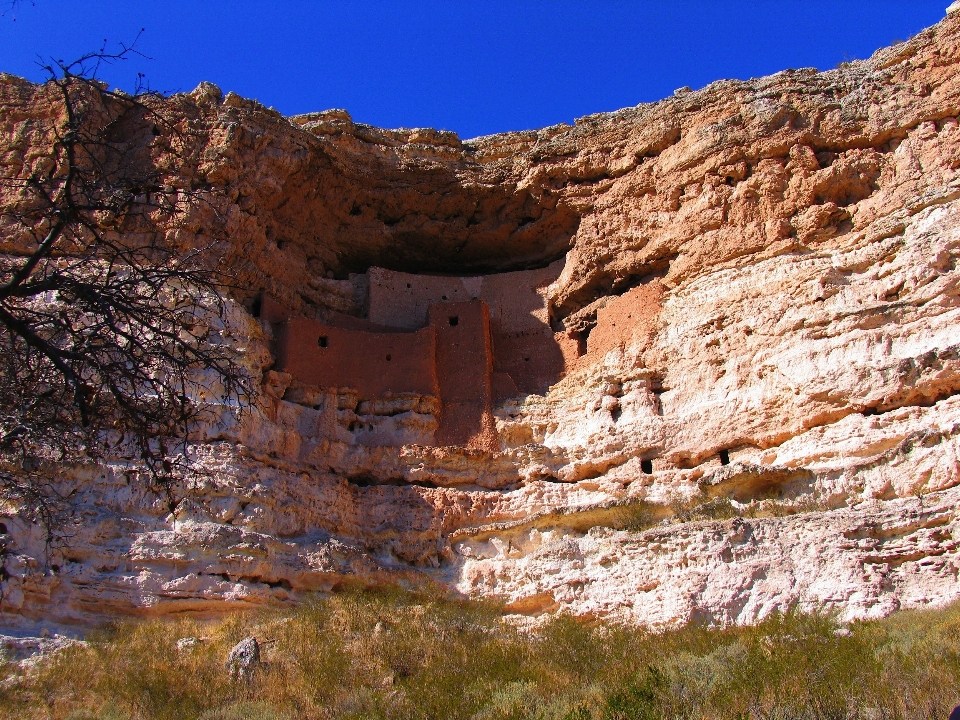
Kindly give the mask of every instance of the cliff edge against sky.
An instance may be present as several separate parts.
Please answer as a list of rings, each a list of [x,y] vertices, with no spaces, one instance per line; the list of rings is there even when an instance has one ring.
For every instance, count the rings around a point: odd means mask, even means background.
[[[228,240],[220,249],[238,280],[230,321],[222,333],[258,379],[263,392],[238,423],[231,407],[203,430],[198,454],[211,472],[171,509],[162,497],[134,484],[118,464],[64,468],[58,482],[76,510],[52,545],[11,506],[2,517],[6,543],[0,609],[6,626],[87,625],[118,615],[205,613],[291,601],[345,584],[432,580],[471,597],[500,597],[516,613],[570,612],[662,626],[697,620],[746,623],[792,605],[835,608],[846,618],[879,616],[900,608],[943,604],[960,598],[960,353],[960,14],[953,14],[913,39],[827,72],[792,70],[749,82],[723,81],[653,103],[538,130],[465,140],[435,130],[385,130],[354,123],[343,110],[287,117],[210,85],[163,100],[190,130],[190,144],[172,159],[156,144],[151,128],[133,121],[119,129],[137,161],[169,164],[183,185],[209,193],[176,231],[176,242],[201,246],[216,223]],[[538,334],[563,350],[551,385],[493,401],[483,444],[444,445],[434,433],[443,411],[429,392],[368,396],[347,385],[305,384],[277,366],[275,329],[258,313],[262,297],[273,298],[298,317],[332,326],[371,321],[371,278],[378,273],[458,277],[468,295],[501,273],[544,272],[555,269],[530,295]],[[0,75],[0,163],[17,173],[43,159],[34,124],[58,111],[50,88]],[[360,437],[374,426],[383,442]]]

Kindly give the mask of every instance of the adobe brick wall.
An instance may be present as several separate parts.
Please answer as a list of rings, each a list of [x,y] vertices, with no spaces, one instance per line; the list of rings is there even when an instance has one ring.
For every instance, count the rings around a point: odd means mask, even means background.
[[[545,289],[559,277],[566,261],[560,260],[545,268],[483,276],[479,298],[484,300],[490,306],[491,326],[494,331],[507,334],[523,332],[550,327],[549,310],[545,295]]]
[[[546,268],[473,277],[452,277],[417,275],[375,268],[369,270],[369,321],[379,324],[414,329],[428,323],[431,306],[449,302],[484,301],[489,309],[494,371],[498,375],[494,400],[498,402],[520,393],[542,392],[563,376],[570,358],[576,356],[551,329],[545,289],[561,275],[565,261],[560,259]]]
[[[369,286],[368,319],[374,323],[413,330],[427,325],[430,306],[445,302],[468,302],[479,297],[482,278],[467,278],[440,276],[418,275],[371,267],[368,272]]]
[[[590,333],[587,342],[587,354],[581,362],[585,364],[595,361],[595,357],[603,355],[617,347],[631,343],[635,337],[644,337],[647,343],[654,337],[657,331],[659,316],[662,309],[661,300],[667,288],[658,280],[654,280],[630,290],[597,311],[597,324]]]
[[[275,324],[277,369],[293,374],[300,382],[326,387],[352,387],[364,398],[376,398],[388,393],[412,393],[439,396],[442,408],[435,442],[441,445],[462,445],[493,450],[499,447],[492,411],[493,404],[523,393],[542,392],[559,379],[578,357],[576,341],[552,332],[545,290],[563,272],[563,260],[543,269],[474,277],[422,276],[371,267],[369,274],[368,319],[326,311],[319,321],[293,316],[289,310],[266,295],[261,302],[261,318]]]
[[[493,333],[494,369],[496,373],[509,375],[519,393],[542,393],[562,376],[566,368],[564,355],[554,333],[548,327],[519,333]],[[499,403],[512,396],[498,393],[494,400]]]
[[[439,445],[460,445],[493,450],[499,448],[492,416],[492,377],[493,369],[489,311],[485,302],[479,300],[469,302],[441,303],[430,306],[428,320],[436,335],[436,362],[438,386],[442,405],[441,417],[436,439]]]
[[[378,333],[406,333],[410,331],[406,329],[382,325],[370,322],[368,319],[361,318],[333,311],[328,310],[319,313],[316,319],[323,324],[345,329],[356,330]]]
[[[382,333],[338,327],[299,317],[292,317],[275,326],[276,340],[277,369],[291,374],[301,382],[324,387],[351,387],[367,398],[376,398],[389,393],[415,393],[423,395],[437,395],[438,389],[436,370],[436,340],[434,327],[430,326],[408,333]]]
[[[259,318],[264,321],[271,324],[281,323],[290,318],[293,314],[288,307],[284,305],[268,294],[262,294],[260,300]]]
[[[516,387],[516,393],[541,393],[562,377],[566,369],[565,355],[550,325],[549,309],[544,290],[558,278],[564,267],[564,261],[560,260],[542,269],[485,276],[481,296],[491,304],[491,326],[494,351],[494,366],[495,372],[509,375]],[[497,392],[494,402],[500,402],[510,397]]]
[[[346,329],[359,330],[368,332],[389,333],[407,332],[407,329],[373,323],[369,320],[331,310],[326,310],[318,313],[318,321],[323,324]],[[259,317],[268,323],[277,324],[285,322],[296,314],[270,295],[265,294],[260,297]]]
[[[549,312],[543,290],[560,276],[565,260],[558,260],[546,268],[472,277],[455,277],[411,274],[372,267],[368,270],[369,282],[368,318],[373,323],[416,330],[428,323],[429,306],[445,302],[465,302],[476,299],[486,302],[490,310],[491,326],[495,332],[516,333],[549,326]]]
[[[383,326],[348,316],[330,316],[330,324],[294,316],[283,306],[265,295],[261,302],[261,318],[274,323],[276,369],[289,373],[302,383],[324,387],[351,387],[363,398],[378,398],[387,394],[410,393],[439,396],[442,408],[435,440],[438,445],[462,445],[495,451],[499,446],[492,410],[492,386],[493,364],[489,311],[484,301],[438,303],[429,308],[426,327],[412,332],[391,328],[386,332],[376,332]]]

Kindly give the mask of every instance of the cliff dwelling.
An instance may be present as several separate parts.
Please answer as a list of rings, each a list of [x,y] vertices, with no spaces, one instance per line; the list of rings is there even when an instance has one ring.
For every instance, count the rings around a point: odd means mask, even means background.
[[[960,600],[960,154],[960,13],[906,43],[828,72],[789,71],[747,82],[729,81],[565,125],[466,140],[446,131],[373,128],[336,109],[291,118],[206,83],[191,93],[149,101],[190,133],[182,152],[138,114],[111,128],[125,150],[197,197],[162,235],[177,253],[208,247],[231,279],[231,292],[186,330],[249,375],[250,395],[226,399],[204,372],[197,425],[175,459],[202,474],[179,487],[153,483],[130,443],[111,444],[75,465],[46,459],[45,430],[34,433],[42,466],[8,461],[8,478],[41,479],[83,522],[60,524],[52,546],[25,499],[0,512],[0,614],[11,628],[88,627],[117,618],[256,609],[338,590],[426,579],[465,597],[496,599],[529,616],[563,613],[664,627],[685,622],[748,623],[808,601],[857,619]],[[59,89],[0,77],[0,130],[12,173],[33,182],[59,125]],[[78,313],[88,305],[44,291],[23,312]],[[108,231],[139,247],[144,229],[110,212]],[[20,243],[34,235],[8,235],[7,261],[22,261]],[[10,381],[7,410],[35,399]],[[18,189],[3,201],[19,213],[25,197]]]
[[[492,407],[514,396],[543,392],[560,378],[578,354],[578,341],[551,328],[546,290],[561,275],[564,259],[540,269],[471,277],[420,275],[374,267],[353,281],[367,290],[361,317],[326,310],[316,319],[298,316],[266,294],[260,308],[261,321],[270,325],[274,340],[275,370],[289,374],[295,390],[306,386],[330,401],[317,403],[317,409],[328,409],[327,427],[339,423],[358,442],[368,445],[459,445],[490,450],[499,449]],[[356,399],[356,405],[332,400],[334,395]]]

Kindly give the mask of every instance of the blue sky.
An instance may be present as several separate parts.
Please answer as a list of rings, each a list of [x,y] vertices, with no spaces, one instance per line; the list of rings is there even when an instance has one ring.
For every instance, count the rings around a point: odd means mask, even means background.
[[[346,108],[357,121],[388,127],[434,127],[457,131],[462,138],[573,121],[575,117],[656,100],[682,86],[701,87],[720,78],[749,79],[793,67],[831,68],[843,60],[867,57],[877,48],[908,37],[943,18],[948,0],[416,0],[405,1],[205,0],[22,0],[0,19],[0,70],[39,80],[38,55],[69,59],[107,43],[129,42],[144,28],[138,47],[152,59],[136,59],[107,70],[103,78],[129,90],[138,72],[144,72],[154,90],[188,91],[205,79],[290,115],[334,107]]]

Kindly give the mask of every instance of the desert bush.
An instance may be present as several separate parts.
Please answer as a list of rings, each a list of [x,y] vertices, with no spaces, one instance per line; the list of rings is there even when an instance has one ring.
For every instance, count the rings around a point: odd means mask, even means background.
[[[960,698],[960,607],[900,613],[884,620],[843,625],[832,615],[793,611],[768,617],[756,626],[718,628],[695,624],[658,633],[602,622],[587,622],[560,615],[525,631],[506,621],[497,607],[393,590],[377,592],[350,592],[306,603],[295,609],[232,616],[214,623],[185,620],[126,623],[92,634],[85,646],[73,646],[24,673],[8,663],[0,690],[0,717],[82,720],[132,720],[170,718],[213,720],[371,719],[572,720],[700,719],[907,720],[945,717]],[[232,645],[251,634],[261,640],[264,663],[249,683],[231,681],[223,664]],[[178,639],[199,638],[192,646],[178,649]]]

